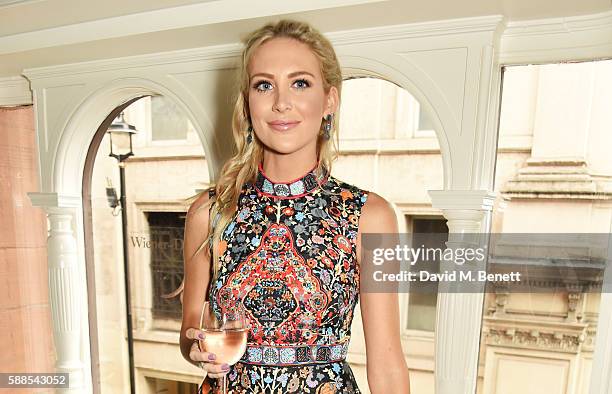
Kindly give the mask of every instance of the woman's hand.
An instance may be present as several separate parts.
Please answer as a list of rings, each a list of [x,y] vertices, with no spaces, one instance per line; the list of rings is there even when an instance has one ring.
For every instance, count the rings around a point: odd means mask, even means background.
[[[216,362],[216,355],[212,353],[201,351],[199,344],[199,340],[205,340],[205,333],[199,329],[193,328],[188,328],[186,331],[186,337],[193,340],[193,344],[191,346],[189,354],[190,359],[196,362],[207,372],[207,376],[213,378],[219,378],[228,373],[230,369],[229,365],[225,363],[221,364]]]

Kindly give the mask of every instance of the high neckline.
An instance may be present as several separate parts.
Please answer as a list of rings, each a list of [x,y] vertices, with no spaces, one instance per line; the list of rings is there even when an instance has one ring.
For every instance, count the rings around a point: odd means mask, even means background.
[[[269,178],[265,173],[261,162],[259,162],[255,185],[256,189],[263,194],[276,198],[295,198],[303,196],[312,192],[322,185],[329,175],[328,171],[326,171],[318,177],[315,171],[319,163],[303,175],[290,181],[284,182],[276,182]]]

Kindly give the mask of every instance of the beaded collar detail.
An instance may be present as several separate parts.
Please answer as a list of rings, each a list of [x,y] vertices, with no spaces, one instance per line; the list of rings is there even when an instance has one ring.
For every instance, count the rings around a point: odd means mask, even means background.
[[[275,182],[271,180],[266,176],[260,163],[258,167],[258,171],[255,183],[255,187],[263,194],[280,198],[293,198],[302,196],[314,190],[321,185],[328,175],[327,171],[318,177],[315,172],[316,166],[314,167],[303,176],[288,182]]]

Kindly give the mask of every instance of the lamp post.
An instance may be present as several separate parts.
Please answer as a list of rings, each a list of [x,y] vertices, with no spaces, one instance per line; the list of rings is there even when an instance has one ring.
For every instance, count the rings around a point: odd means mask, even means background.
[[[127,334],[129,361],[130,385],[130,393],[135,394],[134,358],[133,345],[131,305],[129,265],[127,222],[127,212],[125,178],[125,160],[134,155],[132,149],[132,135],[136,133],[136,127],[127,123],[124,121],[124,114],[122,111],[108,129],[110,144],[110,157],[114,157],[118,162],[120,173],[120,200],[122,223],[123,255],[125,296],[127,328]],[[128,142],[129,140],[129,152],[121,153],[127,149]]]

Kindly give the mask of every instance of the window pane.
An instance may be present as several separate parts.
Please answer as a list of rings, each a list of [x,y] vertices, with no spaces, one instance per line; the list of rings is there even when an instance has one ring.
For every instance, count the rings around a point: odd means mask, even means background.
[[[149,212],[147,216],[149,224],[150,239],[151,267],[153,290],[152,296],[153,300],[152,311],[154,318],[168,318],[181,319],[181,304],[178,297],[167,298],[163,296],[170,294],[180,286],[183,275],[183,264],[182,249],[184,226],[184,213],[174,212]]]
[[[188,127],[189,123],[184,114],[173,101],[169,100],[162,96],[151,97],[152,134],[152,141],[175,140],[187,139]]]
[[[426,111],[424,111],[423,107],[419,105],[419,113],[418,126],[418,130],[434,130],[434,126],[432,121],[431,121],[430,117]]]

